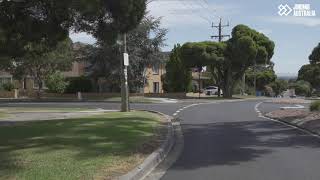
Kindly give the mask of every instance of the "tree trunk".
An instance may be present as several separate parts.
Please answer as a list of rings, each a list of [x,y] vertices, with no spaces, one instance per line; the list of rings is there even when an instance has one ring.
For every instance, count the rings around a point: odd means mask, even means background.
[[[201,81],[201,75],[199,70],[198,74],[199,73],[198,85],[198,89],[199,93],[198,91],[199,95],[199,99],[201,99],[201,91],[200,93],[201,89],[200,85]]]
[[[42,85],[42,81],[38,79],[37,82],[38,84],[37,97],[39,100],[41,97],[41,93]]]
[[[226,98],[232,98],[233,83],[232,76],[232,72],[230,68],[229,67],[225,73],[225,78],[223,88],[223,97]]]

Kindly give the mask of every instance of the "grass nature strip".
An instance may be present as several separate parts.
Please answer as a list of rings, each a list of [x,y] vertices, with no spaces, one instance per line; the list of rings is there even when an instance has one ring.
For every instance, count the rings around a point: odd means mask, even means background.
[[[143,158],[147,156],[149,152],[142,153],[137,150],[145,143],[151,141],[155,136],[155,130],[160,126],[161,122],[160,117],[150,112],[138,112],[122,113],[116,112],[79,119],[61,120],[19,123],[13,126],[0,126],[0,179],[101,179],[110,179],[115,176],[125,173],[143,161]]]

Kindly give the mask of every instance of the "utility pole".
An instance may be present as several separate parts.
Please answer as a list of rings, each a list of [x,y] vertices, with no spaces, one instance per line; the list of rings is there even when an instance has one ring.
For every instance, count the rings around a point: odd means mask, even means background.
[[[127,53],[127,37],[125,33],[123,36],[123,44],[124,48],[123,59],[121,57],[121,75],[122,73],[121,82],[121,110],[122,112],[126,112],[130,111],[129,108],[129,96],[128,79],[128,73],[129,57]]]
[[[214,25],[212,22],[212,28],[217,28],[218,30],[218,35],[214,35],[210,37],[213,38],[218,38],[218,41],[221,42],[222,42],[223,38],[228,37],[230,38],[230,35],[224,35],[223,36],[222,31],[224,27],[228,27],[230,26],[229,23],[229,21],[227,25],[222,25],[222,18],[220,18],[219,25]]]
[[[214,38],[218,38],[218,42],[222,42],[223,38],[227,37],[230,38],[230,35],[226,35],[222,34],[222,32],[223,28],[231,26],[229,25],[229,21],[227,25],[222,25],[222,19],[221,17],[218,25],[214,25],[214,23],[212,23],[212,28],[217,28],[218,30],[218,35],[214,35],[210,37],[213,39]],[[218,87],[218,97],[222,96],[221,95],[221,90],[220,85],[222,84],[219,84]],[[220,78],[219,76],[218,79]]]

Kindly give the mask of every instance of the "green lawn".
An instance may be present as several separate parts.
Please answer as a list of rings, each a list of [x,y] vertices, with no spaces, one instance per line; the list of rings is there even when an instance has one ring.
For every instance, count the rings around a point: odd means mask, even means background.
[[[63,108],[45,107],[14,107],[10,107],[8,108],[2,108],[1,107],[0,112],[12,113],[25,112],[53,112],[51,113],[58,112],[56,113],[63,112],[76,112],[83,111],[94,110],[96,109],[80,108]]]
[[[34,122],[23,123],[12,126],[0,126],[0,179],[37,179],[41,180],[58,179],[109,179],[116,175],[123,173],[131,169],[143,160],[147,153],[141,153],[141,145],[149,142],[155,138],[154,133],[156,128],[160,127],[161,122],[158,116],[150,113],[142,112],[120,113],[108,113],[88,118],[65,120]]]

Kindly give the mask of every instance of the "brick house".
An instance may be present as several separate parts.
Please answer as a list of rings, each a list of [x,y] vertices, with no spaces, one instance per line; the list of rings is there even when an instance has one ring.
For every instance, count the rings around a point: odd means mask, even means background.
[[[162,63],[154,65],[149,65],[145,70],[145,81],[143,89],[143,93],[164,93],[163,88],[162,76],[165,74],[165,63]]]
[[[141,93],[164,93],[163,89],[163,85],[161,77],[165,74],[165,61],[158,64],[150,65],[146,68],[144,72],[145,78],[145,84],[143,88],[141,88]],[[32,77],[27,77],[20,81],[16,80],[15,81],[10,73],[0,72],[0,87],[2,87],[2,84],[10,82],[14,83],[17,88],[21,90],[28,91],[33,91],[39,88],[37,85],[34,81]],[[66,72],[62,72],[62,73],[66,78],[71,77],[78,77],[85,76],[87,72],[86,69],[88,67],[88,63],[84,61],[80,61],[81,57],[76,57],[77,61],[74,62],[70,71]],[[80,49],[82,47],[86,45],[78,42],[73,44],[73,49],[76,51]],[[100,81],[102,85],[101,86],[103,86],[103,84],[108,83],[108,81],[102,79]],[[165,56],[168,56],[168,53],[164,53]],[[99,91],[104,92],[104,89]],[[43,88],[45,89],[45,84],[43,84],[44,86]]]

